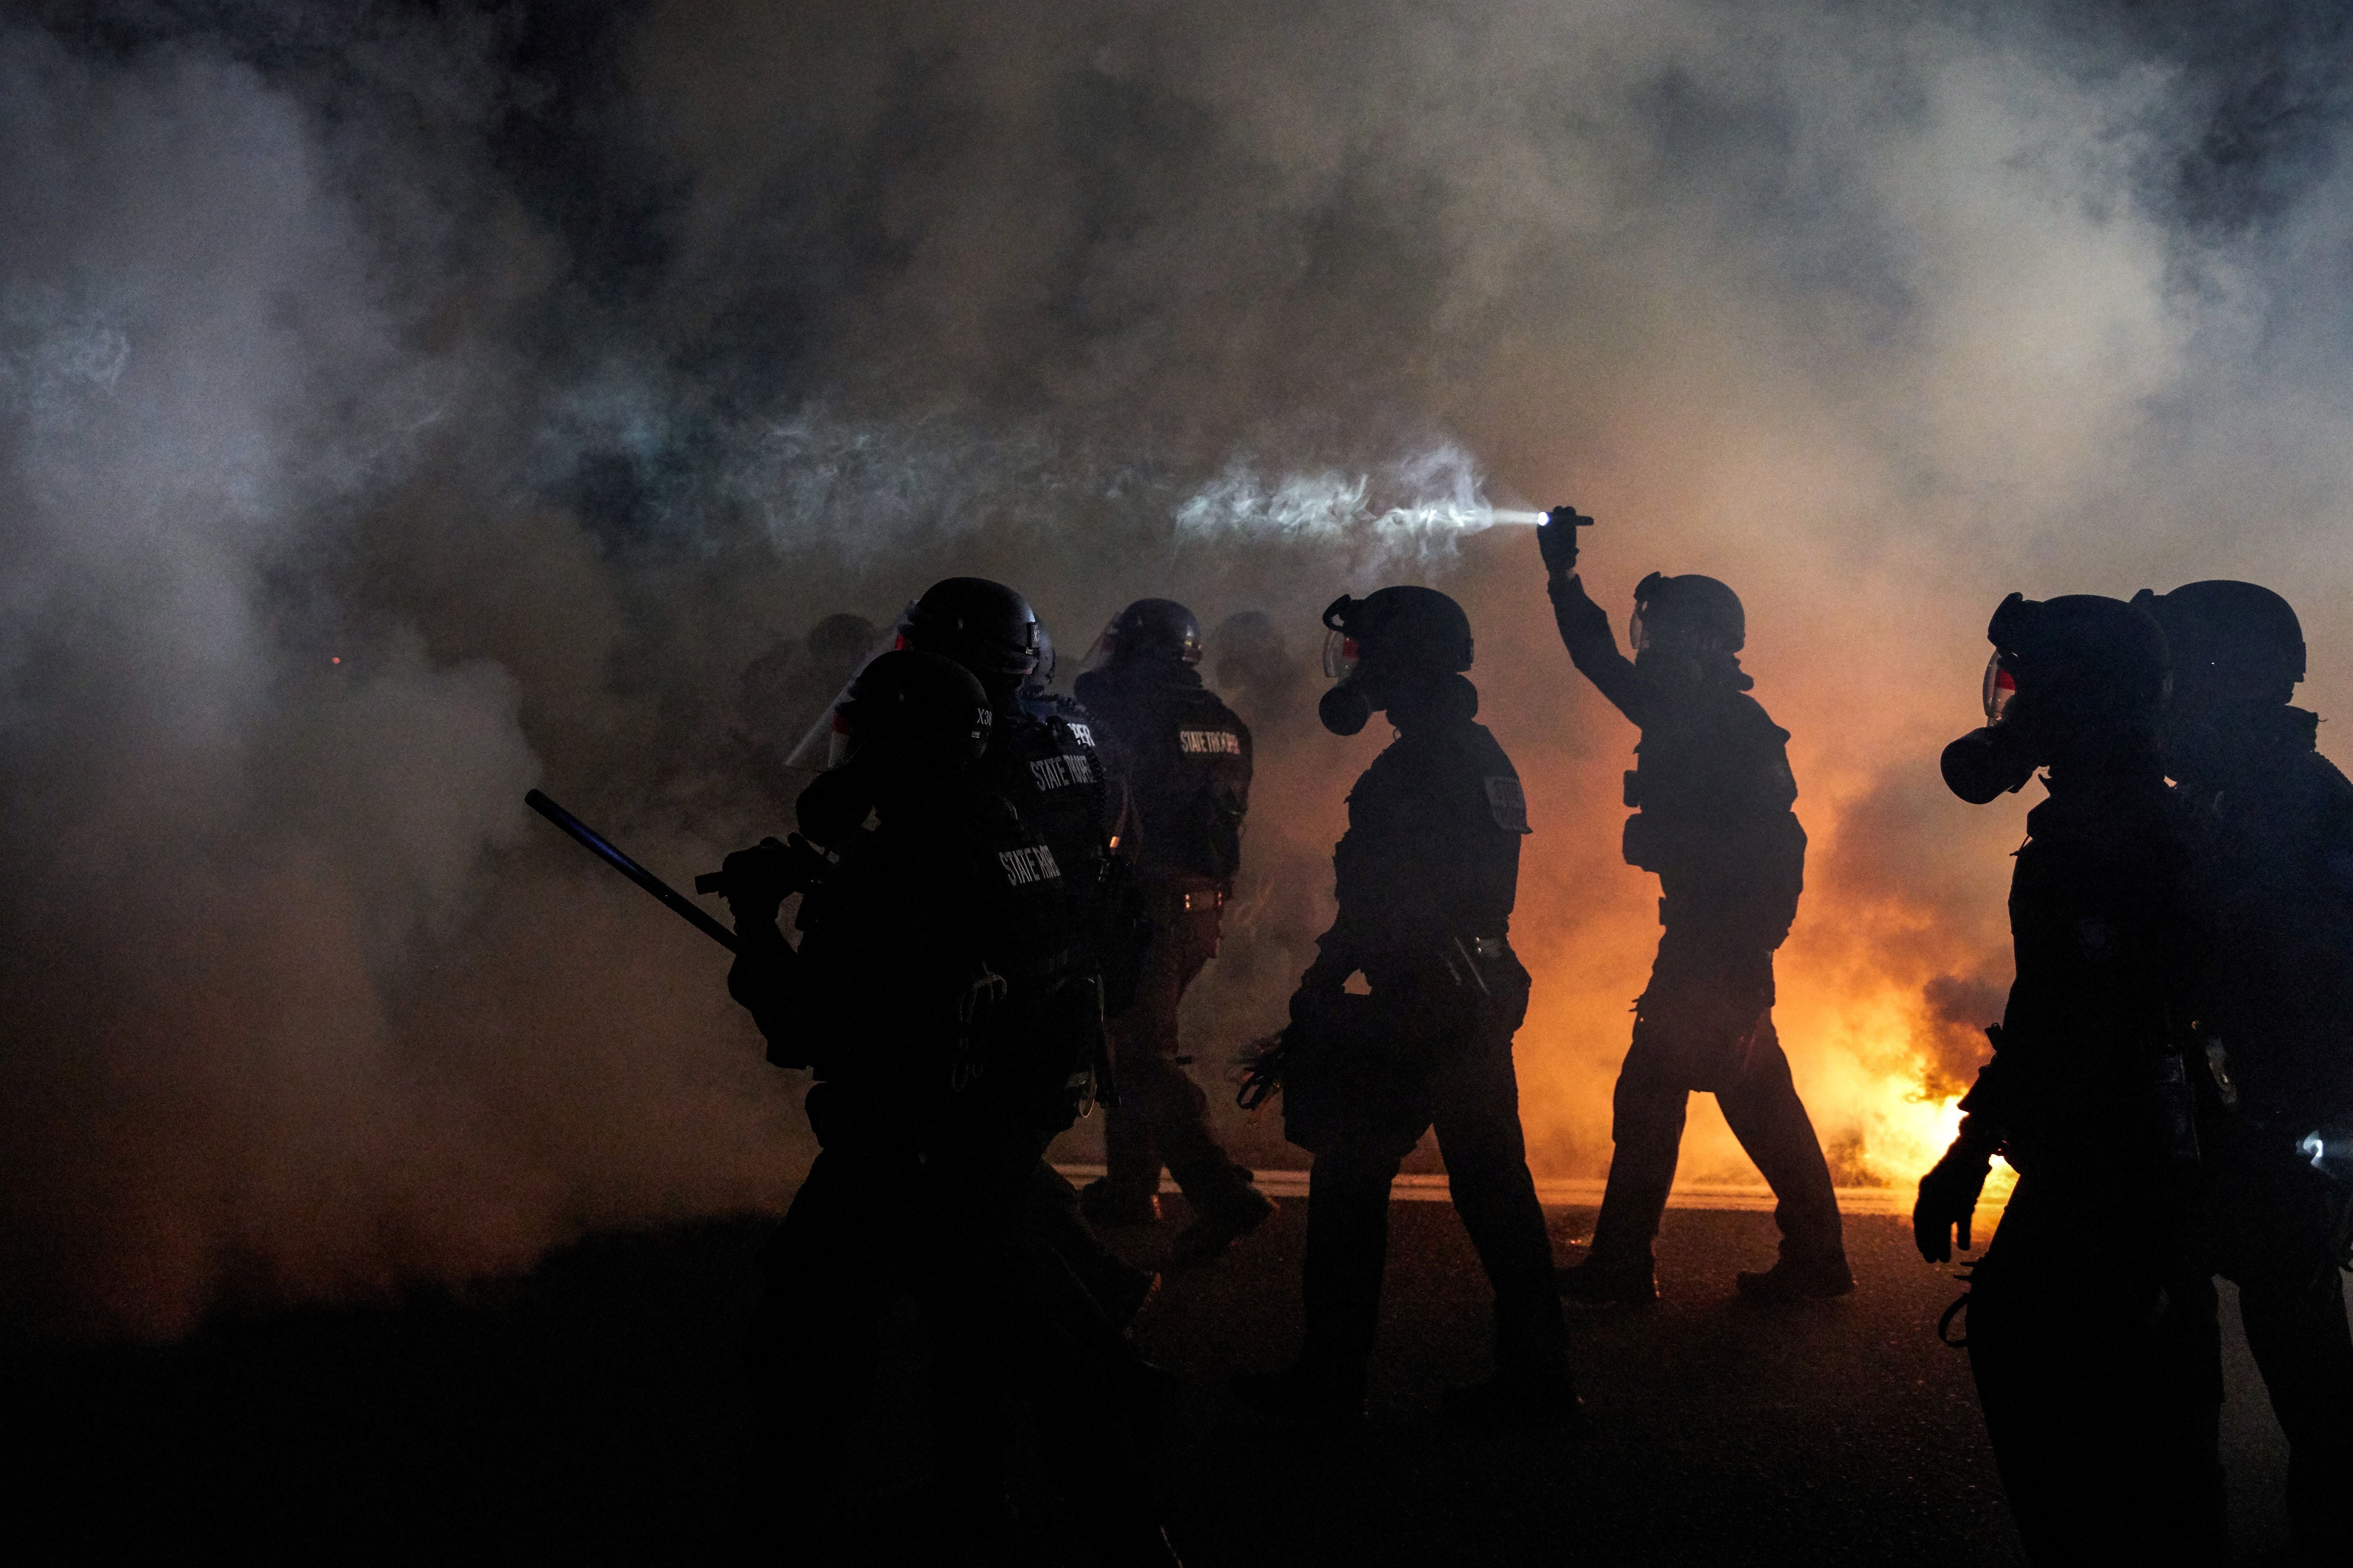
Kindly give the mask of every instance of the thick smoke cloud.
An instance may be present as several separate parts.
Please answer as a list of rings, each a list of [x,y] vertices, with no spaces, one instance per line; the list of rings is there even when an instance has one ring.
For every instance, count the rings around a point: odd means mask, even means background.
[[[1314,727],[1315,613],[1331,595],[1406,577],[1444,584],[1474,616],[1483,712],[1528,774],[1534,820],[1516,931],[1540,986],[1520,1056],[1537,1161],[1559,1174],[1599,1173],[1609,1084],[1654,931],[1646,880],[1616,860],[1617,780],[1633,735],[1567,669],[1520,531],[1399,524],[1417,502],[1576,502],[1596,514],[1587,580],[1609,602],[1652,567],[1724,576],[1747,599],[1757,693],[1789,730],[1814,854],[1808,903],[1782,963],[1783,1034],[1823,1130],[1853,1178],[1909,1176],[2008,978],[2000,897],[2026,797],[1972,813],[1936,785],[1935,748],[1969,722],[1985,616],[2003,592],[2109,591],[2240,574],[2287,588],[2313,629],[2312,703],[2332,712],[2349,668],[2325,631],[2347,607],[2342,22],[2305,8],[1648,5],[793,6],[683,0],[603,11],[219,4],[35,7],[0,35],[0,851],[6,858],[0,1257],[17,1318],[169,1333],[216,1302],[359,1293],[513,1268],[582,1228],[774,1205],[806,1155],[791,1081],[763,1068],[707,944],[523,817],[520,792],[538,782],[679,877],[776,823],[776,701],[828,684],[811,629],[835,611],[881,621],[938,575],[997,574],[1029,591],[1073,664],[1110,611],[1145,593],[1186,599],[1264,749],[1244,887],[1190,1026],[1204,1071],[1271,1021],[1326,910],[1337,788],[1379,742]],[[1733,1168],[1729,1142],[1701,1125],[1694,1172]]]

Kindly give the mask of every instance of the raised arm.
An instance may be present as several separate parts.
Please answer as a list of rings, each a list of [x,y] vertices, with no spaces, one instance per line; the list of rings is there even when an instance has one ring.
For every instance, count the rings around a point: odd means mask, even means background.
[[[1641,727],[1645,721],[1642,689],[1634,664],[1620,651],[1606,612],[1588,596],[1575,570],[1577,553],[1577,529],[1591,522],[1568,507],[1556,508],[1537,529],[1539,547],[1547,571],[1547,588],[1561,637],[1575,667],[1630,721]]]

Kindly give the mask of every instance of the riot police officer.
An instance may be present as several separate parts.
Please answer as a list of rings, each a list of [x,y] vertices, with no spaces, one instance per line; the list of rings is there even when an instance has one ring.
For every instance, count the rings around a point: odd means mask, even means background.
[[[1577,1408],[1546,1227],[1526,1163],[1511,1043],[1526,1008],[1530,981],[1507,941],[1526,807],[1515,769],[1476,715],[1470,622],[1451,598],[1424,587],[1392,587],[1329,606],[1327,672],[1340,678],[1318,708],[1327,729],[1353,735],[1381,710],[1398,732],[1348,795],[1349,827],[1334,852],[1338,912],[1294,995],[1281,1061],[1286,1137],[1313,1154],[1303,1285],[1306,1334],[1297,1361],[1284,1372],[1237,1379],[1241,1396],[1272,1414],[1343,1425],[1360,1419],[1383,1275],[1390,1184],[1404,1157],[1434,1124],[1450,1176],[1451,1197],[1494,1289],[1495,1375],[1449,1398],[1456,1414],[1502,1422],[1550,1422]],[[1368,994],[1345,989],[1360,973]]]
[[[1093,1308],[1028,1223],[1027,1189],[1047,1142],[1070,1123],[1092,1066],[1100,1011],[1092,972],[1074,963],[1074,915],[1052,848],[976,776],[994,717],[978,681],[939,657],[902,650],[881,656],[858,677],[841,717],[854,752],[802,797],[803,829],[844,851],[801,903],[799,949],[786,942],[776,918],[792,873],[774,842],[730,857],[724,872],[742,947],[729,986],[769,1037],[771,1060],[817,1070],[807,1109],[822,1150],[765,1260],[770,1281],[747,1345],[754,1394],[754,1436],[742,1515],[747,1550],[795,1537],[820,1552],[843,1544],[832,1509],[846,1435],[872,1384],[878,1324],[898,1290],[915,1289],[944,1355],[970,1362],[1011,1362],[1042,1407],[1039,1426],[1105,1553],[1116,1562],[1173,1562],[1155,1515],[1133,1409],[1141,1367],[1116,1334],[1075,1331]],[[843,826],[872,813],[879,826],[853,837]]]
[[[1178,1062],[1178,1013],[1184,993],[1218,949],[1223,907],[1238,868],[1252,764],[1250,731],[1199,679],[1200,633],[1191,611],[1171,600],[1144,598],[1122,609],[1104,633],[1103,663],[1080,677],[1075,694],[1092,719],[1124,797],[1122,856],[1134,868],[1136,889],[1151,925],[1133,1003],[1111,1016],[1121,1102],[1105,1113],[1106,1175],[1084,1192],[1088,1211],[1099,1223],[1148,1223],[1156,1218],[1158,1181],[1164,1162],[1196,1215],[1172,1248],[1177,1268],[1204,1263],[1262,1223],[1275,1206],[1251,1184],[1251,1174],[1229,1157],[1207,1127],[1207,1097]]]
[[[2353,784],[2316,749],[2317,715],[2289,705],[2306,662],[2302,629],[2293,608],[2275,593],[2250,583],[2210,580],[2137,598],[2168,634],[2174,680],[2162,737],[2167,770],[2186,799],[2189,842],[2206,936],[2199,1010],[2213,1069],[2235,1103],[2208,1131],[2203,1187],[2188,1223],[2189,1288],[2208,1333],[2216,1332],[2211,1275],[2235,1282],[2247,1340],[2289,1443],[2288,1505],[2298,1546],[2316,1559],[2337,1547],[2344,1490],[2353,1472],[2353,1351],[2333,1242],[2348,1200],[2300,1148],[2309,1134],[2353,1132]]]
[[[1101,975],[1106,1011],[1118,1012],[1133,994],[1141,944],[1136,912],[1124,876],[1109,857],[1113,808],[1109,778],[1086,715],[1074,705],[1058,702],[1038,687],[1041,650],[1050,658],[1042,629],[1026,598],[1009,586],[987,579],[962,577],[937,582],[910,605],[899,626],[902,646],[950,658],[978,679],[998,717],[978,773],[1051,847],[1075,907],[1080,957]],[[1042,1160],[1033,1177],[1032,1217],[1116,1320],[1127,1322],[1151,1295],[1157,1276],[1123,1262],[1089,1229],[1071,1185]]]
[[[1806,837],[1791,808],[1798,791],[1785,755],[1788,737],[1753,698],[1736,656],[1746,641],[1743,607],[1729,587],[1707,576],[1649,574],[1635,589],[1634,659],[1620,655],[1606,617],[1575,574],[1577,513],[1562,507],[1537,531],[1557,626],[1574,665],[1641,731],[1637,767],[1626,775],[1625,860],[1660,876],[1662,941],[1613,1097],[1613,1159],[1588,1257],[1558,1277],[1563,1294],[1586,1302],[1649,1303],[1657,1294],[1651,1247],[1670,1193],[1691,1091],[1714,1091],[1727,1122],[1777,1196],[1781,1255],[1770,1270],[1737,1274],[1739,1290],[1758,1299],[1840,1296],[1852,1289],[1832,1180],[1775,1031],[1773,955],[1793,922],[1801,886]]]
[[[2214,1456],[2221,1376],[2211,1341],[2179,1307],[2185,1281],[2178,1261],[2183,1219],[2198,1183],[2199,1130],[2192,1070],[2206,1072],[2190,1032],[2198,931],[2179,824],[2158,756],[2157,723],[2167,676],[2163,634],[2145,614],[2114,599],[2074,595],[2038,603],[2010,595],[1988,628],[1997,652],[1986,681],[1989,725],[1948,745],[1941,762],[1947,786],[1971,804],[1989,802],[2044,769],[2049,798],[2031,810],[2010,893],[2017,975],[1955,1144],[1919,1185],[1915,1240],[1932,1262],[1970,1244],[1970,1216],[1996,1151],[2021,1173],[1996,1237],[1972,1272],[1966,1337],[1989,1433],[2022,1539],[2035,1562],[2188,1561],[2222,1556],[2221,1475]]]

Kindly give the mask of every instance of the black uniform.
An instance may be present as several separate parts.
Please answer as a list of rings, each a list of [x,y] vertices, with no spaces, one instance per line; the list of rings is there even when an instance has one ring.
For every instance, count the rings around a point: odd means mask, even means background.
[[[1283,1068],[1286,1136],[1313,1153],[1304,1288],[1307,1336],[1298,1369],[1324,1399],[1361,1401],[1376,1329],[1391,1180],[1423,1132],[1435,1124],[1455,1204],[1495,1290],[1496,1359],[1503,1376],[1565,1386],[1567,1378],[1565,1329],[1553,1287],[1549,1243],[1525,1159],[1511,1041],[1527,1006],[1528,975],[1507,943],[1526,809],[1515,769],[1488,731],[1471,720],[1477,700],[1467,681],[1447,677],[1464,698],[1408,725],[1373,763],[1348,795],[1349,828],[1334,853],[1339,910],[1293,1005],[1303,1045]],[[1363,973],[1371,994],[1348,995],[1341,987],[1351,973]]]
[[[2183,1215],[2197,1180],[2196,1109],[2184,1056],[2197,937],[2178,819],[2154,761],[2105,772],[2052,774],[2050,799],[2031,812],[2009,901],[2018,971],[1990,1060],[1963,1104],[1973,1121],[1990,1121],[2020,1177],[1997,1236],[1973,1271],[1967,1323],[1971,1363],[2005,1488],[2030,1553],[2037,1562],[2168,1561],[2221,1554],[2221,1476],[2213,1457],[2220,1368],[2193,1313],[2180,1310],[2186,1282],[2178,1261]]]
[[[800,952],[753,931],[730,985],[772,1037],[771,1059],[817,1069],[807,1108],[823,1148],[765,1260],[770,1282],[749,1338],[756,1433],[744,1510],[754,1542],[797,1531],[828,1507],[846,1445],[872,1386],[878,1327],[892,1300],[912,1288],[923,1301],[945,1360],[997,1372],[994,1385],[1026,1387],[1041,1404],[1039,1428],[1082,1506],[1112,1534],[1141,1532],[1152,1517],[1147,1485],[1125,1417],[1141,1365],[1031,1223],[1029,1188],[1047,1142],[1070,1123],[1089,1068],[1099,1005],[1055,853],[998,798],[968,776],[941,783],[935,797],[851,841],[844,867],[802,902]]]
[[[2353,1483],[2353,1349],[2331,1237],[2344,1198],[2295,1147],[2308,1131],[2353,1126],[2353,784],[2315,749],[2316,715],[2283,705],[2250,709],[2190,758],[2176,758],[2207,941],[2200,1017],[2225,1049],[2240,1112],[2209,1133],[2202,1189],[2189,1223],[2188,1248],[2205,1331],[2216,1334],[2211,1276],[2236,1282],[2247,1338],[2290,1446],[2289,1507],[2299,1544],[2315,1552],[2337,1547],[2346,1488]]]
[[[1641,731],[1637,769],[1628,774],[1625,859],[1661,877],[1661,944],[1614,1095],[1614,1153],[1593,1245],[1595,1262],[1645,1271],[1673,1178],[1690,1091],[1714,1091],[1731,1128],[1774,1192],[1785,1259],[1817,1259],[1843,1255],[1841,1224],[1825,1158],[1795,1087],[1770,1015],[1775,994],[1772,957],[1793,921],[1801,885],[1806,837],[1790,808],[1798,793],[1784,751],[1788,736],[1746,691],[1753,682],[1730,664],[1694,685],[1669,679],[1620,654],[1605,613],[1588,597],[1577,577],[1555,575],[1549,584],[1559,630],[1576,667]]]
[[[1082,677],[1076,686],[1124,795],[1122,857],[1134,867],[1135,894],[1151,925],[1130,1005],[1113,1011],[1113,1028],[1121,1103],[1106,1115],[1107,1199],[1113,1211],[1145,1207],[1156,1191],[1164,1161],[1197,1214],[1245,1228],[1268,1206],[1207,1127],[1207,1097],[1177,1062],[1179,1009],[1184,993],[1219,948],[1222,908],[1238,868],[1253,762],[1250,730],[1187,665],[1169,658],[1119,661]]]

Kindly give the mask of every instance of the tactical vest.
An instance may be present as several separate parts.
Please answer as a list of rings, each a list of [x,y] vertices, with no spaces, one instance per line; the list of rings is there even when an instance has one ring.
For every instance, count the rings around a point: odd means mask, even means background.
[[[1135,822],[1137,863],[1146,874],[1197,877],[1228,883],[1238,869],[1252,769],[1252,745],[1249,727],[1208,689],[1146,670],[1118,675],[1107,669],[1082,676],[1078,695],[1099,725],[1098,735],[1113,760]]]
[[[1091,928],[1097,915],[1096,900],[1103,876],[1111,811],[1109,779],[1088,722],[1058,715],[1040,719],[1017,708],[1003,713],[980,767],[982,780],[1013,806],[1022,820],[1042,837],[1053,851],[1072,898],[1077,900],[1082,928]]]
[[[923,1104],[939,1105],[990,1079],[987,1093],[1054,1127],[1067,1126],[1098,1054],[1101,1005],[1060,862],[1049,842],[997,799],[976,795],[912,829],[886,823],[847,854],[839,871],[804,900],[797,922],[804,933],[800,967],[810,1000],[809,1026],[824,1043],[809,1053],[821,1077],[881,1080]]]
[[[1340,929],[1346,929],[1359,963],[1385,955],[1444,961],[1456,941],[1504,940],[1515,899],[1521,837],[1530,831],[1521,784],[1510,759],[1484,726],[1466,721],[1402,736],[1376,758],[1348,795],[1349,826],[1333,854]]]
[[[2098,798],[2054,795],[2028,815],[2029,841],[2018,851],[2009,904],[2017,971],[1999,1034],[1995,1058],[1981,1075],[1969,1109],[1988,1110],[2007,1131],[2020,1169],[2086,1162],[2115,1169],[2154,1169],[2195,1160],[2197,1097],[2187,1058],[2196,937],[2177,811],[2161,784],[2152,780],[2136,793]]]
[[[1662,877],[1662,923],[1721,923],[1728,934],[1778,947],[1793,921],[1802,885],[1806,837],[1790,807],[1799,793],[1785,753],[1788,736],[1753,699],[1737,690],[1704,691],[1674,703],[1645,728],[1636,748],[1638,766],[1625,774],[1625,804],[1638,813],[1626,823],[1622,847],[1626,862]]]

